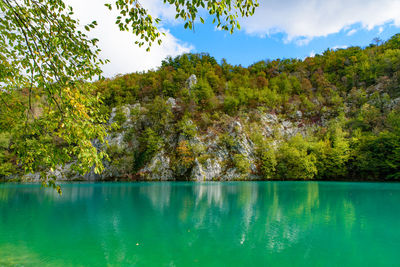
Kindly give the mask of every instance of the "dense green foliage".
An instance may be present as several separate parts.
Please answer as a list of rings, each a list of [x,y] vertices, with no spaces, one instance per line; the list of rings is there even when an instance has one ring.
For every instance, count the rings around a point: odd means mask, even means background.
[[[98,77],[101,73],[100,66],[105,62],[98,58],[99,49],[95,46],[98,40],[89,38],[83,32],[78,30],[78,22],[72,18],[73,11],[60,0],[50,1],[39,0],[37,1],[1,0],[0,5],[0,121],[0,136],[10,136],[10,140],[2,142],[2,148],[6,147],[5,152],[0,152],[1,171],[2,175],[10,173],[10,161],[15,167],[17,163],[23,172],[43,171],[73,161],[75,170],[81,173],[88,172],[94,166],[95,171],[99,172],[103,169],[102,160],[104,156],[103,152],[98,153],[91,141],[95,139],[102,141],[106,133],[104,125],[105,118],[97,111],[102,102],[100,97],[93,93],[93,87],[84,81]],[[92,28],[97,24],[93,22],[85,27]],[[55,186],[51,180],[50,185]]]
[[[198,136],[213,133],[218,135],[218,146],[223,147],[230,153],[230,160],[223,164],[235,167],[244,179],[254,174],[265,179],[398,179],[400,175],[400,33],[387,41],[378,45],[371,45],[365,48],[355,47],[326,51],[322,54],[302,60],[288,59],[258,62],[246,68],[228,64],[224,59],[220,64],[209,54],[187,54],[164,60],[160,69],[143,73],[134,73],[98,81],[92,84],[92,96],[102,95],[103,104],[98,107],[102,118],[109,115],[110,109],[117,107],[114,121],[121,127],[127,120],[138,123],[126,132],[124,138],[127,143],[137,149],[129,156],[112,145],[108,150],[112,161],[123,164],[128,176],[134,175],[160,151],[167,151],[174,169],[184,177],[193,166],[195,159],[202,163],[206,162],[212,155],[205,153],[205,145],[189,141]],[[7,131],[0,136],[0,177],[21,170],[16,164],[18,155],[23,150]],[[246,157],[237,150],[239,138],[227,133],[232,121],[240,121],[255,147],[256,165],[254,169]],[[261,131],[262,114],[277,116],[279,122],[290,122],[302,131],[296,134],[288,135],[273,127],[268,135]],[[54,153],[59,153],[67,144],[68,139],[52,139],[48,136],[30,134],[31,138],[40,138],[40,146],[35,145],[35,151],[45,159],[46,152],[54,146]],[[139,103],[141,107],[127,116],[123,111],[123,105]],[[42,161],[32,162],[32,168],[39,171],[43,168]],[[3,115],[1,122],[2,127],[9,127],[11,120]],[[197,78],[197,83],[189,87],[188,80],[193,73]],[[84,103],[85,108],[100,102]],[[179,141],[171,141],[173,136],[179,136]],[[13,94],[24,94],[24,91],[14,91]],[[43,128],[51,126],[44,124],[37,124]],[[80,98],[79,94],[74,93],[73,98]],[[172,97],[175,104],[167,103]],[[18,113],[18,107],[12,111]],[[8,102],[16,107],[16,103]]]
[[[167,58],[159,69],[142,73],[135,73],[96,82],[98,92],[102,94],[108,108],[139,102],[147,108],[150,130],[142,130],[142,149],[149,146],[144,155],[148,155],[160,148],[158,142],[151,138],[153,132],[160,136],[174,131],[190,137],[212,131],[220,132],[220,142],[229,149],[235,146],[235,139],[225,133],[227,122],[235,118],[246,118],[250,120],[249,133],[257,147],[257,173],[266,179],[396,179],[400,177],[400,110],[400,34],[379,45],[371,45],[365,48],[355,47],[326,51],[322,54],[302,60],[290,59],[257,62],[247,68],[229,65],[224,59],[219,65],[209,54],[187,54],[174,58]],[[283,136],[276,131],[267,137],[257,133],[260,112],[264,114],[276,114],[282,120],[289,120],[307,129],[306,134],[298,134],[293,137]],[[250,173],[248,162],[239,154],[234,154],[230,163],[244,173]],[[171,113],[165,103],[169,97],[175,98],[178,107]],[[191,89],[187,84],[187,80],[194,73],[199,81]],[[174,121],[177,129],[167,129],[166,124]],[[161,147],[168,148],[165,139]]]

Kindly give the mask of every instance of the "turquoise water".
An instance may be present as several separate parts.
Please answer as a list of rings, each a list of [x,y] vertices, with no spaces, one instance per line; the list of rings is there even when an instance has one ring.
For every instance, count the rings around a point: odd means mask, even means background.
[[[102,183],[64,184],[62,197],[49,189],[43,189],[36,185],[0,184],[0,266],[221,266],[395,266],[400,264],[400,184],[376,183],[290,182],[179,183]]]

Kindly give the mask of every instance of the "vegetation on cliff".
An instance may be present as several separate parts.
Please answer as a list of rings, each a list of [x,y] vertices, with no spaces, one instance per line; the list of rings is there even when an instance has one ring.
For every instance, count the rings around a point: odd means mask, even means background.
[[[99,108],[106,117],[113,109],[112,122],[117,126],[109,136],[120,136],[124,146],[111,142],[106,150],[110,157],[109,166],[122,163],[118,170],[118,176],[127,178],[148,177],[146,172],[154,171],[157,164],[167,164],[163,171],[175,178],[198,177],[192,173],[204,173],[205,169],[220,168],[226,176],[214,176],[207,179],[227,179],[226,173],[235,169],[233,176],[239,179],[395,179],[400,177],[400,33],[385,42],[378,42],[365,48],[355,47],[333,50],[328,49],[321,55],[304,59],[282,59],[258,62],[248,67],[232,66],[223,59],[220,64],[209,54],[187,54],[174,58],[166,58],[158,70],[129,74],[95,82],[95,94],[102,96],[103,105]],[[15,164],[15,155],[10,146],[11,136],[3,134],[0,138],[0,175],[5,176],[18,170]],[[213,163],[219,158],[217,168]]]

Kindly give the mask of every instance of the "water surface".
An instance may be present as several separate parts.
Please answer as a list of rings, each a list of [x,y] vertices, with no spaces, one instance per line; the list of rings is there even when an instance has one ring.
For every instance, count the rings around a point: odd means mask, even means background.
[[[292,182],[177,183],[98,183],[64,184],[62,197],[50,189],[44,189],[32,184],[0,184],[0,266],[224,266],[394,266],[400,264],[400,184],[376,183]]]

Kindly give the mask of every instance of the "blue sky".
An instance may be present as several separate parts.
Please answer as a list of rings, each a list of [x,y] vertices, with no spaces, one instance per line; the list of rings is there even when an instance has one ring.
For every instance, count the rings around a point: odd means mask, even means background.
[[[77,17],[83,25],[97,19],[98,27],[89,34],[99,39],[99,45],[102,50],[102,57],[112,61],[103,68],[106,77],[110,77],[120,74],[156,69],[164,58],[168,56],[176,56],[183,53],[191,52],[195,53],[206,52],[213,56],[219,61],[224,57],[230,64],[239,64],[247,66],[260,60],[282,58],[298,58],[302,59],[322,52],[329,48],[333,49],[351,46],[368,46],[375,37],[386,40],[396,33],[400,33],[400,0],[259,0],[260,6],[256,11],[255,15],[250,18],[241,19],[242,30],[236,32],[232,35],[224,31],[216,30],[215,25],[211,24],[212,18],[205,16],[207,22],[203,25],[199,22],[195,24],[195,31],[185,30],[182,22],[174,19],[175,14],[174,8],[163,4],[163,0],[138,0],[152,16],[162,18],[162,23],[159,28],[166,33],[162,45],[153,47],[149,54],[142,48],[138,48],[134,43],[136,39],[132,34],[125,32],[120,32],[114,22],[117,15],[115,11],[110,13],[103,5],[110,0],[66,0],[74,9]]]
[[[370,44],[375,37],[386,40],[395,34],[400,32],[400,28],[395,26],[392,22],[377,26],[370,30],[361,28],[361,30],[359,25],[353,25],[345,30],[322,37],[315,37],[306,44],[299,44],[293,41],[289,42],[285,41],[286,37],[284,33],[278,33],[267,36],[250,35],[242,31],[238,31],[231,35],[226,32],[215,30],[215,25],[206,24],[204,25],[199,23],[195,25],[196,29],[195,32],[186,30],[180,25],[171,25],[169,28],[171,34],[194,47],[191,51],[195,53],[206,52],[213,56],[219,61],[224,57],[231,64],[247,66],[261,60],[281,58],[297,58],[302,59],[315,54],[320,54],[327,49],[345,48],[351,46],[366,46]],[[346,33],[356,28],[360,30],[350,35]]]

